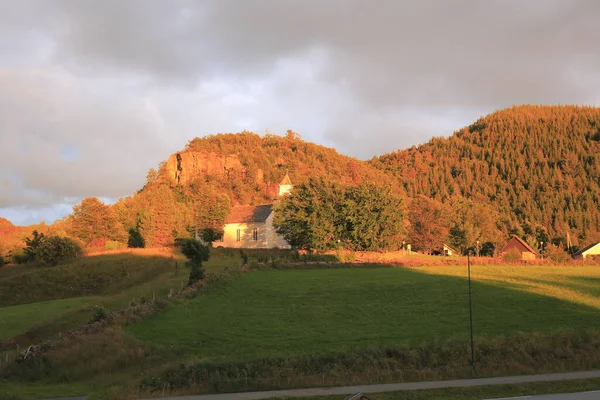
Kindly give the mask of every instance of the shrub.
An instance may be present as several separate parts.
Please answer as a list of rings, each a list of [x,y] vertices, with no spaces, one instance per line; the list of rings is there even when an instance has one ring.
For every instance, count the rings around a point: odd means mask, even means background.
[[[480,250],[480,254],[479,255],[483,257],[493,257],[495,252],[495,245],[491,242],[488,241],[483,243]]]
[[[36,260],[43,264],[54,266],[62,262],[65,262],[77,258],[82,255],[82,251],[80,247],[76,242],[69,238],[55,236],[51,236],[45,238],[34,254]]]
[[[145,240],[142,235],[139,231],[139,229],[135,229],[131,228],[129,231],[128,247],[131,248],[144,248],[145,246]]]
[[[17,251],[13,253],[12,258],[13,262],[17,264],[23,264],[28,262],[29,261],[28,258],[23,251],[24,250],[17,250]]]
[[[43,233],[39,233],[37,230],[33,230],[31,238],[25,238],[26,246],[23,250],[23,257],[15,260],[18,263],[32,262],[36,261],[38,249],[46,239],[45,235]]]
[[[571,256],[563,249],[556,245],[550,244],[545,250],[545,254],[548,258],[557,263],[565,263],[571,260]]]
[[[107,311],[104,307],[97,305],[93,308],[89,323],[91,324],[97,322],[101,321],[106,319],[108,315],[108,309]]]
[[[521,251],[520,253],[517,249],[513,249],[503,255],[503,261],[509,263],[513,263],[518,262],[522,260],[522,258]]]
[[[190,269],[190,275],[188,281],[188,285],[191,285],[204,278],[204,271],[202,267],[202,261],[208,261],[210,255],[209,252],[209,247],[203,245],[198,241],[194,239],[180,239],[182,253],[189,259],[186,264]]]

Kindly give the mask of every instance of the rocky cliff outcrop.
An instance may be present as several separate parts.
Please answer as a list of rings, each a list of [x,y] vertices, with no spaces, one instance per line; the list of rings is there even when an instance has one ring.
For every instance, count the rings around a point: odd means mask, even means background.
[[[232,172],[239,172],[244,173],[245,169],[242,165],[237,155],[221,155],[214,153],[190,152],[179,152],[171,155],[165,165],[165,171],[169,179],[173,179],[176,183],[184,185],[188,184],[194,177],[199,175],[204,176],[221,176],[226,175]]]

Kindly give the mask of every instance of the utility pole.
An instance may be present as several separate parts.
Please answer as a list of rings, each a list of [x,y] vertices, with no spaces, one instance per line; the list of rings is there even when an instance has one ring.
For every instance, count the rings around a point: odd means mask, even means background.
[[[468,283],[469,305],[469,311],[470,333],[471,359],[471,365],[472,373],[475,374],[474,351],[473,327],[472,306],[471,283],[471,268],[470,255],[467,251],[468,273]]]

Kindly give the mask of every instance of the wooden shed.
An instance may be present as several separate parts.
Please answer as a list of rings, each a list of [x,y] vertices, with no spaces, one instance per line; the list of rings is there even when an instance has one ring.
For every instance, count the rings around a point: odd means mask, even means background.
[[[513,236],[501,250],[502,256],[514,250],[518,251],[521,255],[521,260],[532,260],[536,259],[537,253],[532,247],[523,240],[517,236]]]

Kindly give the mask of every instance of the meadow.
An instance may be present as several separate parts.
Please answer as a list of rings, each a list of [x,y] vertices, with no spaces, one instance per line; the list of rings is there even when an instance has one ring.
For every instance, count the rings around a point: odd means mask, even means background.
[[[294,253],[216,249],[206,267],[207,272],[224,276],[201,287],[196,294],[170,299],[159,310],[129,323],[68,340],[44,355],[43,361],[10,366],[4,373],[5,383],[18,398],[32,398],[40,393],[56,395],[92,394],[92,398],[137,398],[169,393],[174,394],[430,379],[470,376],[468,287],[465,265],[401,267],[334,263],[331,258],[303,258]],[[591,266],[473,265],[472,270],[473,314],[477,371],[478,376],[600,368],[600,268]],[[179,254],[146,252],[96,255],[66,265],[44,269],[17,266],[0,269],[0,286],[21,290],[24,286],[14,279],[20,276],[31,282],[46,280],[48,287],[32,296],[24,289],[13,299],[5,298],[0,308],[1,343],[28,345],[88,323],[92,307],[97,304],[112,310],[122,309],[142,296],[162,298],[183,286],[189,272]],[[243,259],[247,258],[250,268],[239,269]]]
[[[237,360],[261,357],[299,355],[346,351],[373,346],[386,346],[404,343],[415,345],[425,341],[466,338],[469,333],[468,294],[466,280],[462,278],[464,267],[410,268],[364,268],[261,271],[244,274],[227,285],[220,286],[202,295],[147,319],[131,328],[131,332],[144,341],[165,346],[178,354],[194,354],[204,359]],[[600,328],[600,310],[592,305],[598,303],[598,297],[586,291],[599,275],[597,270],[579,271],[571,278],[580,285],[564,289],[561,282],[555,282],[553,295],[542,295],[535,292],[538,284],[531,277],[546,277],[543,286],[561,278],[561,270],[554,267],[535,267],[515,278],[506,279],[506,266],[480,266],[472,286],[475,331],[477,335],[496,335],[520,332],[549,332]]]

